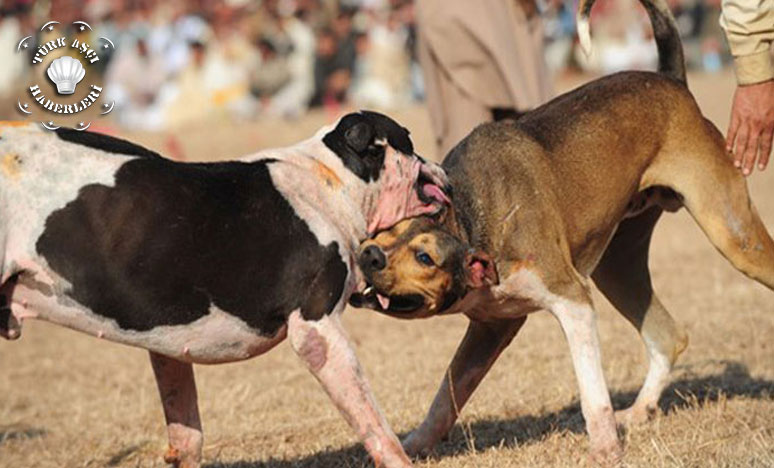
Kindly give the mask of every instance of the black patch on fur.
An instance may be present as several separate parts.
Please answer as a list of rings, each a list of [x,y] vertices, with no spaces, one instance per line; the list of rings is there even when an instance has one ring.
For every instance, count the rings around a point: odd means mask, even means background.
[[[161,156],[157,153],[135,144],[121,139],[102,134],[85,131],[79,131],[69,128],[63,128],[55,130],[56,135],[61,139],[68,142],[111,153],[134,156],[148,157],[153,158],[160,158]]]
[[[308,320],[318,320],[327,314],[331,312],[339,300],[343,292],[344,284],[348,272],[346,266],[342,261],[337,249],[328,253],[328,260],[320,270],[310,286],[308,294],[302,306],[302,315]],[[333,247],[338,247],[334,242]]]
[[[373,181],[378,179],[384,164],[385,148],[374,143],[378,140],[386,140],[388,144],[403,154],[411,156],[414,152],[413,144],[409,136],[409,131],[387,116],[375,112],[363,111],[359,113],[351,113],[342,118],[336,128],[323,137],[323,143],[341,158],[345,166],[360,178],[367,182]]]
[[[459,299],[459,295],[456,292],[450,291],[444,295],[444,299],[438,311],[439,313],[447,310],[453,306]]]
[[[492,108],[491,111],[492,117],[494,121],[509,120],[516,121],[526,113],[519,111],[514,108]]]
[[[7,332],[10,327],[8,326],[11,316],[11,309],[8,304],[8,302],[5,295],[0,295],[0,330]]]
[[[241,319],[262,334],[273,335],[285,323],[290,312],[299,308],[306,319],[317,319],[332,311],[343,291],[348,269],[342,260],[336,242],[323,247],[273,184],[267,167],[275,161],[261,161],[250,163],[185,164],[154,158],[133,160],[123,165],[117,173],[114,188],[96,184],[83,187],[75,200],[50,215],[35,248],[54,270],[73,286],[67,294],[97,314],[115,320],[122,329],[146,331],[158,326],[188,324],[208,314],[211,304]]]
[[[670,10],[664,5],[664,11],[649,0],[640,0],[647,11],[652,24],[653,32],[658,52],[659,62],[658,71],[679,81],[686,85],[686,77],[684,53],[677,23]]]

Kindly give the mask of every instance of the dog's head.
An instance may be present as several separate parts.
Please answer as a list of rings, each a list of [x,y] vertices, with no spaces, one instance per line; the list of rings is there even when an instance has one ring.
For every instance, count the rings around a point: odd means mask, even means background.
[[[364,209],[369,235],[393,226],[403,219],[437,212],[445,205],[450,203],[448,196],[448,180],[445,173],[438,165],[425,161],[415,153],[408,130],[387,116],[373,112],[363,111],[344,116],[333,129],[323,136],[323,142],[342,162],[346,168],[368,187]]]
[[[498,278],[494,262],[487,254],[472,249],[433,220],[425,216],[401,222],[394,227],[362,243],[358,252],[358,261],[366,279],[365,290],[351,295],[350,304],[356,307],[366,307],[399,318],[423,318],[443,313],[472,289],[498,284]]]

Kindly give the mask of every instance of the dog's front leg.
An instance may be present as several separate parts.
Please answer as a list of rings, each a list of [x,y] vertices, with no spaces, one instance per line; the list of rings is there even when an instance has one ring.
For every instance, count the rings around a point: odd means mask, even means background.
[[[425,419],[419,427],[410,433],[403,443],[404,448],[410,456],[424,455],[447,434],[457,419],[461,410],[502,351],[508,346],[526,320],[526,316],[515,320],[488,323],[471,320],[466,333],[441,383],[440,387]]]
[[[604,377],[601,361],[600,346],[596,325],[595,312],[590,301],[579,303],[559,297],[552,301],[550,309],[560,323],[569,345],[576,377],[580,388],[581,407],[590,441],[591,458],[594,462],[603,466],[616,466],[620,464],[623,454],[622,445],[618,439],[616,424],[608,390]]]
[[[363,374],[350,342],[340,323],[340,313],[336,311],[317,320],[305,320],[299,311],[295,311],[289,316],[288,333],[292,347],[317,379],[361,440],[377,466],[394,467],[410,467],[411,463],[377,405]]]
[[[150,357],[160,394],[168,429],[169,447],[164,457],[165,462],[172,464],[177,468],[196,468],[200,467],[203,437],[197,402],[197,394],[192,364],[186,363],[158,354],[150,352]]]

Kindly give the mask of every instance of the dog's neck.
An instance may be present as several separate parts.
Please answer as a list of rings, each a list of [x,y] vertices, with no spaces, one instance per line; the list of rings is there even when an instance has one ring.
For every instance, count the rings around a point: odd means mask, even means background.
[[[368,218],[379,195],[378,187],[373,184],[367,184],[346,168],[338,157],[319,140],[312,138],[291,147],[264,150],[241,159],[250,162],[265,160],[276,160],[279,164],[269,165],[273,180],[296,210],[303,216],[308,223],[324,217],[327,225],[333,225],[340,235],[347,239],[335,239],[346,242],[351,251],[355,251],[360,242],[367,238]],[[326,242],[333,233],[316,233],[322,242]],[[321,213],[318,207],[325,207],[325,212]]]

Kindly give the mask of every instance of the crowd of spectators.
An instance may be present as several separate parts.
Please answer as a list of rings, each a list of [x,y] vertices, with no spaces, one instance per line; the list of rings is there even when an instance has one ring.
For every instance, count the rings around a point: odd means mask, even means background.
[[[265,116],[293,118],[318,105],[335,114],[343,104],[389,110],[423,98],[422,75],[414,55],[416,31],[413,0],[134,0],[0,0],[0,90],[0,94],[10,93],[28,68],[29,59],[14,51],[20,38],[35,32],[46,20],[60,21],[62,29],[81,19],[93,27],[84,40],[96,43],[99,37],[110,37],[116,47],[102,53],[100,65],[107,100],[114,100],[121,111],[115,116],[127,127],[150,130],[179,126],[200,118],[253,119]],[[559,72],[570,66],[604,73],[625,68],[652,68],[656,61],[655,49],[648,40],[649,22],[632,0],[599,0],[592,28],[599,53],[590,60],[575,52],[574,25],[575,4],[571,0],[540,2],[546,28],[546,56],[551,68]],[[718,5],[706,0],[674,0],[673,8],[678,13],[692,64],[712,71],[721,65],[721,36],[711,24],[717,21]],[[714,40],[707,40],[708,31],[714,34]]]

